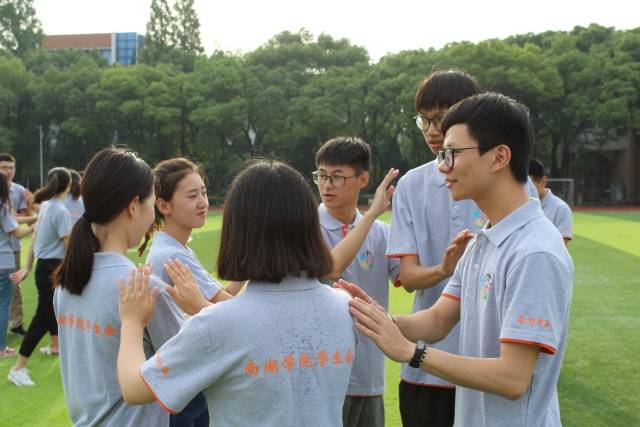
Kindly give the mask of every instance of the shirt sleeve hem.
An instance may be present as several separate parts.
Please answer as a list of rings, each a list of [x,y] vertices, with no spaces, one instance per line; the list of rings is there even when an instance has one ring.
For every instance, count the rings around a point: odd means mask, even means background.
[[[217,291],[209,298],[208,299],[209,302],[213,303],[213,301],[220,293],[223,289],[224,288],[217,288]]]
[[[171,409],[163,403],[159,397],[155,392],[142,373],[142,371],[139,371],[139,375],[140,375],[143,381],[150,391],[155,400],[159,405],[162,409],[171,415],[174,415],[178,412]]]
[[[461,301],[461,298],[455,295],[449,293],[443,292],[441,293],[442,297],[448,298],[456,301],[459,302]]]
[[[393,253],[391,254],[387,254],[386,257],[389,258],[401,258],[407,256],[418,256],[418,254],[416,253]]]
[[[500,338],[499,341],[503,343],[508,343],[521,344],[535,346],[539,347],[541,352],[552,355],[556,354],[556,348],[546,344],[538,342],[525,340],[505,338]]]

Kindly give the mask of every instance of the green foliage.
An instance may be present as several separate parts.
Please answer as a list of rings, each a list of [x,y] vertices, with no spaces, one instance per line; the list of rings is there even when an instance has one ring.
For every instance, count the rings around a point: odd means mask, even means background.
[[[32,0],[0,0],[0,48],[5,49],[17,56],[22,57],[26,52],[36,49],[40,47],[43,35],[41,24],[36,15]]]
[[[278,33],[259,48],[242,55],[218,51],[206,58],[202,53],[193,1],[181,0],[172,9],[167,0],[153,0],[143,64],[128,67],[110,66],[98,54],[71,50],[53,52],[29,51],[20,60],[8,52],[0,54],[0,146],[13,151],[19,158],[29,159],[38,149],[38,127],[43,126],[45,169],[61,163],[80,168],[95,151],[110,144],[124,144],[140,152],[151,163],[179,154],[199,159],[210,176],[212,196],[223,194],[239,165],[250,156],[269,155],[284,158],[306,174],[313,170],[314,151],[327,139],[342,134],[358,135],[372,145],[372,182],[377,182],[390,166],[406,170],[433,159],[412,119],[415,114],[413,100],[418,83],[434,68],[460,68],[475,76],[483,89],[502,92],[528,105],[536,132],[538,157],[551,166],[551,175],[570,176],[576,168],[597,165],[590,153],[610,140],[637,130],[640,119],[640,29],[621,31],[594,24],[567,32],[515,35],[504,40],[452,43],[438,50],[410,50],[387,55],[373,65],[365,49],[323,33],[315,38],[308,30]],[[37,169],[31,161],[18,172],[18,181],[36,181]]]

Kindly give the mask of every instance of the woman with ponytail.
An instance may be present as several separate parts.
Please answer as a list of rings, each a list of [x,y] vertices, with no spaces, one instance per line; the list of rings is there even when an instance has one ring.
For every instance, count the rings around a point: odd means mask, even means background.
[[[39,341],[49,332],[51,339],[51,346],[41,347],[40,352],[44,354],[58,355],[58,328],[53,308],[53,285],[51,281],[51,274],[60,264],[64,255],[67,239],[71,230],[71,218],[64,204],[67,195],[71,184],[71,177],[69,171],[62,167],[57,167],[50,170],[46,179],[46,185],[37,191],[34,195],[34,202],[41,205],[32,243],[29,252],[26,266],[11,275],[11,279],[17,285],[27,277],[33,266],[34,258],[38,259],[36,266],[35,281],[38,293],[38,301],[36,310],[19,350],[18,357],[7,378],[12,383],[18,386],[31,386],[36,385],[29,376],[26,366],[31,355]]]
[[[127,405],[122,397],[116,375],[116,363],[121,325],[118,313],[118,284],[135,266],[127,257],[128,248],[136,247],[154,220],[154,175],[147,163],[133,153],[122,149],[108,148],[100,151],[91,159],[84,172],[81,190],[85,211],[72,230],[66,255],[54,278],[54,283],[59,285],[55,292],[54,301],[60,332],[60,349],[61,375],[70,416],[74,426],[169,426],[169,416],[155,403],[136,407]],[[164,290],[164,284],[154,277],[152,283],[159,291],[156,310],[143,332],[145,353],[151,355],[167,340],[178,332],[183,320],[181,312]]]
[[[10,304],[14,290],[14,285],[10,279],[10,273],[15,269],[15,259],[12,244],[12,237],[20,238],[32,232],[35,226],[31,226],[26,229],[20,229],[18,223],[12,213],[11,206],[9,180],[4,173],[0,173],[0,359],[16,355],[16,350],[7,346],[6,336],[9,317]]]
[[[71,174],[71,187],[66,199],[65,204],[71,216],[73,224],[81,217],[84,212],[84,206],[83,201],[81,195],[81,176],[79,172],[73,169],[68,169]]]

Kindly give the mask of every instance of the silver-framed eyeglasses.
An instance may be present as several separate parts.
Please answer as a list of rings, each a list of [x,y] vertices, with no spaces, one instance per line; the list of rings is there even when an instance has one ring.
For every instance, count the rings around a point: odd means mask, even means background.
[[[312,174],[313,182],[317,185],[325,185],[328,180],[334,188],[339,188],[344,187],[347,179],[353,178],[359,176],[359,173],[351,176],[333,175],[327,175],[318,171],[314,171]]]
[[[416,124],[419,129],[426,132],[432,124],[436,130],[440,131],[442,122],[444,116],[442,115],[437,116],[431,119],[427,117],[420,115],[414,116],[414,119]]]
[[[437,152],[437,160],[438,164],[444,163],[448,171],[452,170],[454,166],[455,153],[461,151],[472,149],[478,149],[482,147],[477,146],[472,147],[463,147],[459,148],[449,147],[443,149]]]

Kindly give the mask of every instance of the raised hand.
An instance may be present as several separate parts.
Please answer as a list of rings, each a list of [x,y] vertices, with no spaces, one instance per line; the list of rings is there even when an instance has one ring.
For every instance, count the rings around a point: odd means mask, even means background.
[[[137,268],[131,271],[126,286],[124,279],[121,279],[119,285],[119,313],[122,325],[126,323],[140,325],[147,325],[152,318],[155,305],[158,295],[158,288],[149,289],[149,279],[151,271],[150,266],[139,264]]]
[[[371,212],[376,217],[382,214],[389,208],[392,196],[396,186],[390,185],[393,180],[397,178],[399,171],[398,169],[391,168],[377,188],[372,202],[367,212]]]
[[[201,309],[213,304],[206,300],[199,287],[193,278],[192,274],[188,266],[183,265],[177,260],[168,260],[164,267],[166,272],[169,276],[173,284],[173,287],[169,286],[166,289],[182,310],[189,315],[197,314]]]

